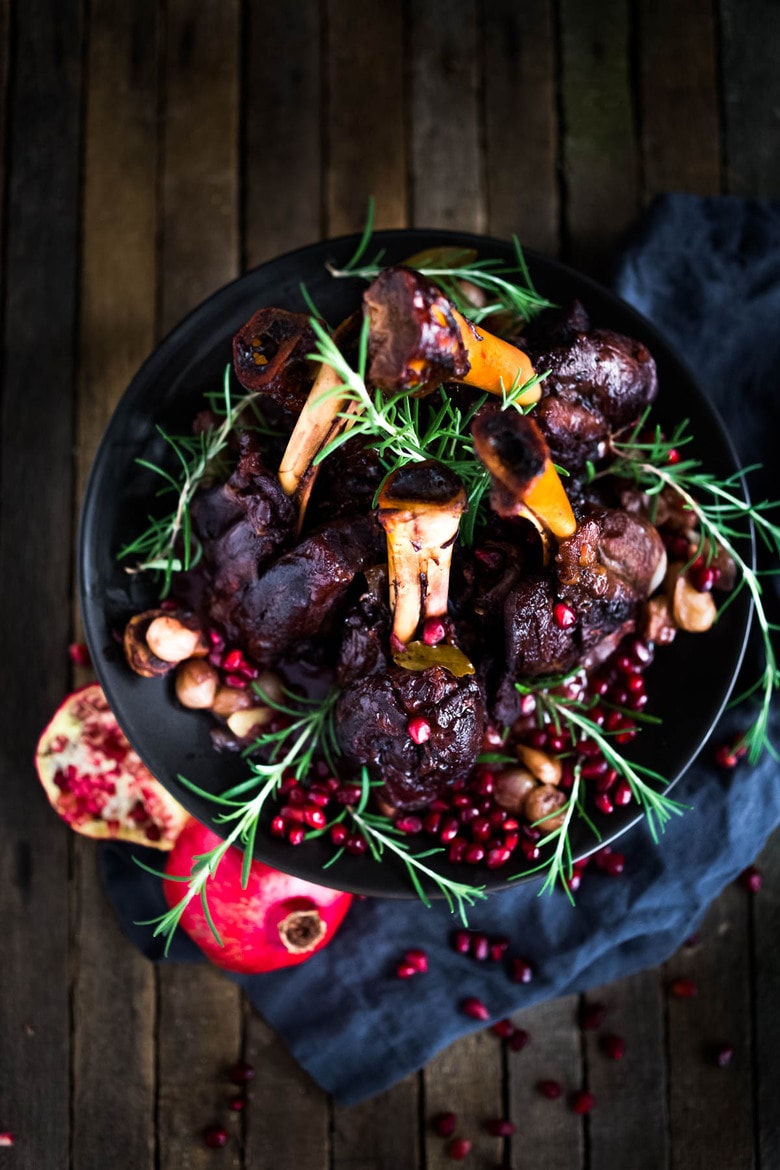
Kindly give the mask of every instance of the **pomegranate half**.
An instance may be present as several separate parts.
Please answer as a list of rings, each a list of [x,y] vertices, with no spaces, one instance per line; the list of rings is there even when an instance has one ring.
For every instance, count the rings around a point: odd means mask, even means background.
[[[38,776],[54,809],[74,830],[90,837],[120,839],[169,851],[189,815],[164,789],[144,765],[123,734],[99,685],[93,682],[67,696],[42,734],[37,746],[35,760]]]
[[[215,937],[206,919],[200,899],[193,896],[182,913],[180,925],[214,964],[230,971],[255,974],[300,964],[327,945],[338,930],[352,901],[352,895],[317,885],[274,869],[257,860],[252,861],[246,890],[241,885],[243,853],[231,846],[206,886],[209,910],[222,944]],[[210,852],[220,845],[222,839],[195,819],[189,818],[166,861],[165,872],[172,876],[189,876],[194,857]],[[172,909],[181,900],[184,887],[180,881],[163,881],[165,898]]]

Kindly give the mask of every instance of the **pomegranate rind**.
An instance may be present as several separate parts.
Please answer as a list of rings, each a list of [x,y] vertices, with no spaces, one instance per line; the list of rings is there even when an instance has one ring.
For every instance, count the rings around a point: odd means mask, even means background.
[[[172,848],[189,814],[159,783],[134,751],[121,730],[99,685],[91,683],[68,695],[57,710],[38,741],[35,756],[36,771],[52,807],[76,832],[92,838],[123,840],[168,851]]]
[[[353,900],[351,894],[337,891],[279,871],[257,860],[253,860],[246,889],[241,885],[243,853],[231,846],[205,887],[209,910],[221,940],[217,941],[208,923],[199,896],[192,897],[183,911],[180,926],[215,965],[236,973],[257,974],[301,964],[328,945],[341,925]],[[222,844],[222,838],[192,817],[185,826],[164,868],[169,876],[183,877],[190,875],[194,858],[210,852]],[[316,911],[325,929],[312,945],[297,947],[287,928],[291,920]],[[185,896],[187,888],[182,881],[163,881],[163,892],[171,909]]]

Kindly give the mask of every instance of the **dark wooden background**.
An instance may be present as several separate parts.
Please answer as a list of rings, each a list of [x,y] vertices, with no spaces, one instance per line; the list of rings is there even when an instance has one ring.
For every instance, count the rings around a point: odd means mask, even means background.
[[[780,840],[761,859],[765,886],[755,899],[729,888],[712,908],[698,944],[664,966],[597,991],[629,1047],[621,1064],[603,1060],[578,1026],[573,998],[547,1004],[521,1015],[535,1041],[524,1053],[503,1058],[494,1037],[466,1038],[391,1091],[356,1109],[336,1107],[298,1068],[233,985],[209,968],[152,968],[120,937],[96,877],[96,850],[56,822],[30,766],[35,737],[73,682],[66,646],[79,635],[73,579],[77,505],[98,438],[120,393],[157,338],[203,297],[244,269],[294,246],[361,227],[369,193],[376,194],[378,226],[443,226],[508,235],[599,274],[620,232],[654,194],[664,191],[780,196],[780,6],[773,0],[293,0],[0,0],[0,153],[3,157],[0,305],[3,349],[0,641],[4,679],[0,718],[0,1128],[18,1135],[14,1149],[0,1148],[1,1170],[250,1168],[328,1170],[440,1167],[448,1162],[425,1120],[442,1107],[458,1111],[476,1143],[468,1165],[604,1170],[780,1167],[780,1012]],[[202,1125],[225,1113],[225,1068],[241,1053],[259,1069],[246,1113],[232,1118],[230,1147],[214,1153],[199,1143]],[[598,1104],[586,1121],[538,1096],[532,1086],[540,1075],[592,1087]],[[480,1120],[508,1111],[519,1127],[509,1150],[480,1131]],[[668,999],[667,982],[679,973],[695,974],[701,993],[693,1002]],[[735,1043],[734,1064],[724,1071],[707,1062],[707,1046],[724,1038]]]

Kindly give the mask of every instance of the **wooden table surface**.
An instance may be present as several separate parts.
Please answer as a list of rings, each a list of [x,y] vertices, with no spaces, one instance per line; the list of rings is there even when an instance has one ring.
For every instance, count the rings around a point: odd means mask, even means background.
[[[245,269],[294,246],[360,228],[372,192],[379,227],[438,226],[510,235],[599,275],[620,232],[655,193],[669,191],[780,196],[780,11],[776,0],[390,0],[374,4],[350,0],[5,0],[0,6],[0,151],[4,159],[0,269],[3,394],[0,611],[4,680],[0,719],[0,920],[0,1129],[17,1135],[13,1149],[0,1148],[0,1170],[247,1168],[314,1170],[438,1167],[450,1164],[426,1120],[439,1109],[456,1109],[475,1145],[467,1165],[603,1170],[780,1167],[780,1011],[780,840],[761,858],[765,886],[755,898],[730,887],[711,909],[699,942],[664,965],[592,993],[610,1006],[610,1026],[627,1038],[627,1054],[619,1065],[600,1056],[593,1033],[579,1030],[574,998],[548,1003],[518,1016],[534,1041],[523,1053],[506,1055],[485,1033],[463,1040],[389,1092],[357,1108],[340,1108],[304,1075],[230,981],[203,967],[152,968],[119,934],[97,877],[95,848],[57,822],[37,784],[30,763],[35,738],[74,678],[66,647],[80,636],[74,585],[75,526],[83,485],[100,434],[125,385],[158,338],[200,300]],[[241,1055],[258,1067],[246,1112],[229,1118],[229,1148],[211,1152],[200,1143],[203,1125],[227,1115],[225,1068]],[[533,1091],[539,1076],[591,1087],[598,1103],[587,1120]],[[481,1130],[482,1120],[508,1113],[519,1129],[507,1148]],[[701,993],[689,1002],[667,997],[669,979],[683,973],[695,976]],[[715,1068],[709,1048],[728,1038],[735,1047],[731,1068]]]

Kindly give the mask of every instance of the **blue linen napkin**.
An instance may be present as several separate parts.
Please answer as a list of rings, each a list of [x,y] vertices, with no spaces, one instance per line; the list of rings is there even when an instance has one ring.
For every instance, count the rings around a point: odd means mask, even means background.
[[[510,952],[528,957],[536,972],[530,985],[513,984],[501,965],[456,956],[448,941],[456,923],[441,902],[428,909],[415,901],[357,900],[332,944],[295,969],[258,976],[233,976],[303,1066],[335,1098],[348,1106],[379,1092],[425,1064],[439,1050],[479,1026],[458,1008],[465,995],[479,996],[496,1019],[542,1000],[580,991],[662,962],[693,932],[710,902],[754,859],[780,820],[779,769],[767,754],[754,770],[743,764],[733,773],[717,771],[707,748],[675,789],[675,797],[694,809],[671,823],[657,846],[643,824],[628,832],[618,847],[627,857],[625,872],[618,880],[588,868],[574,909],[562,893],[540,898],[534,882],[496,895],[470,912],[470,926],[491,935],[504,934],[511,939]],[[780,358],[780,203],[669,195],[656,202],[626,241],[613,281],[616,291],[646,315],[685,355],[725,419],[743,463],[774,464],[778,424],[777,372]],[[130,857],[145,852],[111,843],[101,848],[105,882],[124,931],[150,959],[161,959],[162,942],[136,923],[166,910],[159,881],[134,865]],[[411,984],[394,976],[397,960],[412,946],[426,949],[430,970]],[[180,962],[203,958],[196,946],[179,931],[169,957]],[[716,735],[722,739],[746,720],[731,712]],[[772,716],[773,740],[780,743],[780,708]],[[757,496],[774,496],[767,470]],[[748,652],[754,677],[761,657],[757,646]]]

